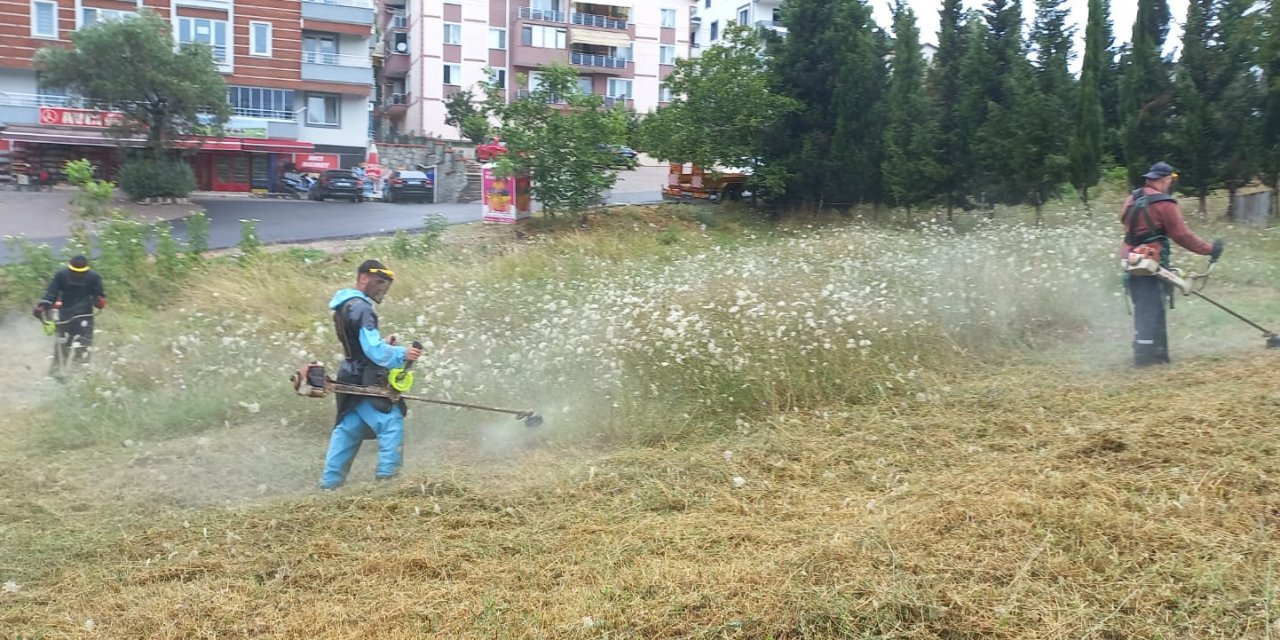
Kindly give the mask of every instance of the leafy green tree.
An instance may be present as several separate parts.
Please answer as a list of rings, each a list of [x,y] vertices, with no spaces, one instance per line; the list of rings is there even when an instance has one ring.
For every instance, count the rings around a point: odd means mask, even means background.
[[[207,45],[185,45],[175,49],[169,21],[145,9],[131,19],[101,22],[75,31],[71,37],[73,48],[45,47],[38,51],[33,62],[44,84],[66,90],[90,102],[123,113],[122,122],[111,129],[115,135],[124,136],[146,133],[148,149],[154,154],[173,147],[174,141],[185,136],[204,134],[220,135],[231,113],[226,86]]]
[[[952,221],[954,208],[961,198],[966,176],[968,144],[959,120],[961,96],[960,67],[965,48],[962,0],[944,0],[939,15],[938,48],[928,72],[928,89],[935,106],[938,161],[937,188],[944,197],[948,220]]]
[[[731,27],[720,42],[706,50],[697,58],[680,59],[666,82],[673,94],[673,100],[643,120],[640,126],[640,146],[653,156],[664,161],[690,162],[712,170],[718,167],[751,168],[753,186],[763,187],[773,194],[780,194],[785,190],[786,176],[775,163],[767,163],[764,142],[785,116],[796,109],[795,101],[772,92],[768,73],[768,61],[762,41],[754,31],[746,27]]]
[[[1217,176],[1229,193],[1228,219],[1235,219],[1235,197],[1238,189],[1253,181],[1260,171],[1262,149],[1259,141],[1263,124],[1258,114],[1264,103],[1264,91],[1255,72],[1256,46],[1263,28],[1258,13],[1248,13],[1255,3],[1249,0],[1223,0],[1217,5],[1224,58],[1222,95],[1215,105],[1214,112],[1215,127],[1223,144]]]
[[[1069,156],[1071,121],[1069,106],[1074,103],[1075,92],[1068,66],[1071,56],[1072,30],[1066,24],[1068,13],[1063,6],[1065,0],[1036,0],[1036,12],[1031,38],[1035,56],[1028,82],[1020,84],[1015,103],[1016,162],[1013,173],[1019,187],[1035,208],[1037,224],[1042,223],[1043,206],[1068,178],[1070,166]]]
[[[937,160],[935,119],[930,110],[930,102],[923,89],[924,62],[915,15],[903,0],[897,0],[893,8],[894,42],[888,103],[888,120],[884,135],[885,160],[882,168],[886,190],[896,205],[906,208],[909,215],[913,206],[933,196],[940,171]]]
[[[1081,71],[1080,84],[1074,111],[1074,129],[1069,151],[1071,183],[1075,188],[1082,203],[1089,204],[1088,189],[1099,182],[1104,148],[1105,124],[1102,91],[1102,83],[1110,65],[1110,54],[1105,0],[1089,0],[1089,14],[1086,28],[1085,49]]]
[[[989,97],[995,91],[992,87],[998,80],[994,71],[994,57],[988,46],[989,32],[985,22],[978,13],[970,13],[966,21],[964,41],[965,47],[959,66],[960,89],[955,130],[963,154],[962,161],[965,167],[961,174],[965,180],[957,187],[969,194],[986,192],[987,170],[978,163],[978,152],[975,146],[978,142],[978,133],[986,120],[991,103]]]
[[[1259,41],[1258,63],[1263,72],[1262,80],[1264,89],[1262,114],[1259,129],[1258,147],[1260,170],[1267,184],[1271,186],[1273,192],[1280,193],[1280,8],[1274,3],[1269,3],[1263,16],[1265,20],[1261,25]],[[1280,198],[1272,197],[1272,213],[1280,212]]]
[[[464,137],[476,144],[482,143],[488,135],[490,125],[486,113],[475,101],[476,95],[470,90],[461,90],[445,98],[446,115],[445,124],[457,128]]]
[[[617,169],[612,166],[613,152],[609,145],[622,143],[626,135],[626,117],[623,109],[606,109],[602,96],[583,93],[579,87],[576,72],[567,66],[556,64],[541,68],[541,83],[521,97],[506,103],[492,87],[485,87],[488,96],[487,108],[501,120],[498,131],[507,145],[511,172],[530,174],[532,197],[542,204],[545,214],[581,213],[598,203],[617,178]]]
[[[1150,164],[1165,157],[1168,151],[1167,135],[1168,125],[1166,112],[1174,96],[1167,67],[1161,53],[1168,26],[1168,8],[1165,0],[1139,0],[1130,49],[1123,61],[1119,94],[1120,121],[1122,146],[1131,184],[1137,183]]]
[[[774,92],[796,99],[801,107],[789,115],[771,138],[771,155],[790,177],[787,192],[790,199],[817,202],[854,202],[875,200],[880,194],[880,146],[883,112],[881,103],[887,80],[883,39],[876,29],[869,6],[862,0],[790,0],[782,5],[782,21],[788,25],[789,37],[772,40]]]
[[[1017,177],[1019,158],[1026,156],[1019,149],[1019,126],[1016,101],[1021,83],[1030,82],[1031,73],[1022,38],[1022,12],[1020,0],[990,0],[986,8],[987,36],[985,45],[990,55],[991,67],[985,73],[985,97],[987,102],[985,117],[971,139],[982,191],[994,201],[1007,202],[1021,202],[1025,197],[1025,192]]]
[[[1179,189],[1197,196],[1199,213],[1205,214],[1208,193],[1214,185],[1222,149],[1211,114],[1213,106],[1225,89],[1222,73],[1225,55],[1215,21],[1215,5],[1219,0],[1190,0],[1184,29],[1181,56],[1175,70],[1175,101],[1172,109],[1176,117],[1170,135],[1180,172]]]

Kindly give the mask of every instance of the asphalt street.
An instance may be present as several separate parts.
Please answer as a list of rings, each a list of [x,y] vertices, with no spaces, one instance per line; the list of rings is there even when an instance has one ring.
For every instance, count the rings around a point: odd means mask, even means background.
[[[243,197],[194,197],[193,202],[205,211],[210,220],[209,247],[215,249],[234,247],[239,242],[242,219],[256,220],[260,240],[267,244],[289,243],[390,234],[398,230],[421,229],[425,215],[436,213],[443,214],[451,225],[482,220],[481,204],[477,203],[457,204],[433,204],[330,201],[324,202]],[[31,204],[24,204],[21,211],[4,207],[4,200],[12,194],[4,192],[0,194],[1,235],[22,235],[35,242],[48,244],[58,252],[66,242],[65,231],[61,234],[49,230],[65,226],[46,224],[54,212],[42,214]],[[619,182],[605,200],[610,204],[642,204],[661,201],[660,188],[666,173],[665,167],[642,167],[637,170],[621,173]],[[172,221],[175,238],[185,238],[186,222],[181,216],[175,216]],[[0,263],[10,260],[9,246],[0,243]],[[65,195],[58,206],[65,209]]]

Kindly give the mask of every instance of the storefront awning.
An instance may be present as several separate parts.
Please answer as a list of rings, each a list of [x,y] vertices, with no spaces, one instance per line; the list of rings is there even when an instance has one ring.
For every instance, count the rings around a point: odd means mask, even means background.
[[[145,145],[145,140],[137,137],[117,138],[106,136],[103,131],[68,129],[61,128],[8,126],[0,134],[5,140],[30,143],[91,146],[119,146],[140,147]]]
[[[314,143],[284,139],[241,139],[240,143],[243,150],[249,152],[276,153],[294,153],[309,152],[314,150]]]
[[[632,41],[629,35],[625,32],[614,33],[578,28],[573,28],[571,36],[571,42],[623,48],[631,46]]]
[[[237,138],[199,138],[197,139],[191,139],[179,140],[175,142],[175,147],[186,149],[194,149],[210,151],[241,151],[241,140]]]

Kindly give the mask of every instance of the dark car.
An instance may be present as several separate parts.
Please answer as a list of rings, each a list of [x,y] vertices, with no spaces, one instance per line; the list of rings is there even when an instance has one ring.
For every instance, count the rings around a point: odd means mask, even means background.
[[[606,150],[611,153],[610,164],[614,167],[629,168],[634,168],[638,166],[638,152],[628,146],[623,145],[609,144],[608,145],[601,143],[599,146],[601,150]]]
[[[361,202],[364,198],[363,180],[350,170],[327,170],[322,173],[319,178],[312,186],[308,194],[309,199],[320,201],[334,197],[348,198],[353,202]]]
[[[424,171],[410,170],[393,171],[388,177],[384,186],[384,200],[388,202],[402,202],[410,200],[416,200],[426,204],[434,200],[434,184],[431,178]]]

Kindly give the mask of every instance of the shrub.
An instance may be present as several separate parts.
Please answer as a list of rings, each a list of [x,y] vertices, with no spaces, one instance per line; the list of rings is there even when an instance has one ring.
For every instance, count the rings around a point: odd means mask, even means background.
[[[123,166],[120,173],[120,187],[134,200],[153,197],[185,197],[196,188],[196,180],[193,170],[186,162],[175,159],[158,159],[136,158],[127,161]]]

